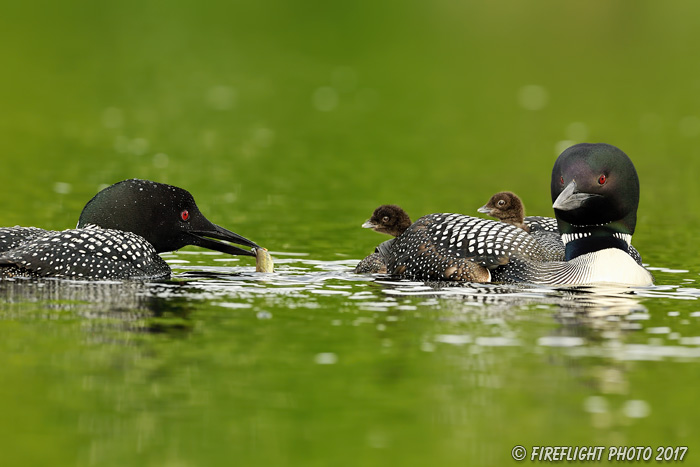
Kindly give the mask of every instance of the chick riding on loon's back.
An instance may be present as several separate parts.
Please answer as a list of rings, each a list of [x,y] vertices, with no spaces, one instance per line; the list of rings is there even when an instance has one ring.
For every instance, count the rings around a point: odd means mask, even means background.
[[[421,218],[396,239],[384,256],[389,274],[421,280],[451,280],[513,282],[527,282],[545,284],[577,284],[610,283],[629,285],[649,285],[653,283],[652,275],[637,262],[630,243],[635,228],[639,194],[639,183],[635,167],[625,153],[612,145],[583,143],[570,147],[559,156],[552,171],[551,191],[557,224],[565,250],[563,261],[551,261],[551,252],[532,235],[510,224],[455,214],[433,214]],[[489,272],[487,278],[479,268],[454,276],[455,266],[462,267],[466,262],[477,265]]]
[[[410,219],[403,209],[394,205],[384,205],[377,208],[370,219],[363,224],[363,228],[373,228],[374,230],[399,237],[411,227]],[[445,258],[445,262],[440,266],[452,280],[465,280],[487,282],[490,278],[490,272],[483,266],[468,260]],[[391,239],[377,246],[374,253],[362,260],[355,268],[355,273],[387,273],[387,260],[396,239]]]
[[[171,269],[158,253],[176,250],[187,245],[193,245],[234,255],[256,256],[254,252],[215,240],[222,240],[250,247],[259,248],[257,244],[237,234],[210,222],[199,210],[191,194],[182,188],[145,180],[131,179],[114,184],[97,193],[84,207],[76,228],[62,231],[48,231],[31,227],[0,228],[0,277],[54,277],[80,279],[154,279],[170,277]]]
[[[565,248],[558,227],[556,218],[537,216],[524,216],[525,209],[521,199],[514,193],[505,191],[494,194],[487,204],[481,207],[477,211],[499,219],[503,222],[509,223],[522,229],[531,234],[547,253],[547,261],[561,261],[565,259]],[[641,267],[642,263],[641,256],[631,243],[628,247],[628,252]]]
[[[530,233],[530,227],[525,224],[524,206],[521,200],[515,193],[507,191],[495,193],[489,200],[488,203],[478,209],[477,211],[498,219],[503,222],[511,224],[524,230]]]
[[[375,209],[372,215],[366,222],[362,224],[362,228],[370,228],[377,232],[387,234],[395,237],[402,234],[411,224],[411,220],[408,214],[400,207],[396,205],[382,205]],[[372,273],[387,273],[386,264],[381,251],[387,248],[393,241],[393,239],[379,245],[374,252],[358,263],[354,272],[363,274]]]

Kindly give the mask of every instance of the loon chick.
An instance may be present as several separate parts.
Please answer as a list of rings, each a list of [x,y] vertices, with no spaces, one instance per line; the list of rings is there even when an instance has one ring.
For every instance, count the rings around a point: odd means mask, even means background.
[[[479,281],[480,277],[452,278],[449,262],[471,262],[490,271],[489,280],[500,282],[527,282],[552,285],[610,283],[625,285],[649,285],[653,283],[653,276],[638,263],[632,252],[630,241],[636,225],[636,216],[639,198],[639,181],[633,164],[624,152],[609,144],[591,144],[584,143],[567,148],[558,158],[552,171],[551,192],[558,230],[565,246],[563,261],[553,261],[548,258],[550,253],[533,236],[510,224],[455,214],[434,214],[421,218],[394,242],[387,255],[387,267],[390,274],[422,280],[462,280]]]
[[[488,203],[477,210],[479,212],[498,219],[503,222],[511,224],[528,232],[530,231],[529,226],[524,223],[525,215],[525,210],[522,201],[515,193],[508,191],[503,191],[495,194],[489,199]]]
[[[411,220],[408,214],[400,207],[396,205],[382,205],[375,209],[372,215],[367,221],[362,224],[362,228],[370,228],[377,232],[387,234],[395,237],[402,234],[411,224]],[[381,244],[382,248],[378,247],[374,252],[359,262],[354,271],[359,274],[378,273],[383,274],[387,272],[385,260],[381,252],[393,242],[393,239]]]
[[[504,191],[493,195],[487,204],[481,207],[477,211],[498,219],[503,222],[513,225],[531,234],[542,247],[546,254],[545,260],[550,261],[564,260],[565,254],[565,249],[558,230],[556,219],[538,216],[531,216],[525,217],[525,209],[521,199],[514,192]]]
[[[52,277],[82,279],[157,279],[170,277],[171,269],[158,253],[176,250],[187,245],[194,245],[234,255],[256,256],[254,252],[215,240],[223,240],[250,247],[259,247],[255,243],[237,234],[212,223],[200,212],[191,194],[184,189],[151,181],[132,179],[113,184],[96,194],[84,207],[76,228],[62,231],[47,231],[42,229],[17,227],[0,229],[0,277]]]
[[[396,205],[382,205],[375,209],[371,217],[366,222],[362,224],[362,228],[370,228],[380,233],[388,234],[395,237],[403,233],[412,223],[408,214],[400,207]]]

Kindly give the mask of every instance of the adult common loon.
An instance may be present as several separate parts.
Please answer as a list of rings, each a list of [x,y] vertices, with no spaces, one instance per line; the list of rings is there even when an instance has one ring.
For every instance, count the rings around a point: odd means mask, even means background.
[[[212,223],[200,212],[191,194],[185,190],[177,187],[145,180],[131,179],[114,184],[97,193],[84,207],[76,228],[62,231],[49,231],[32,227],[0,228],[0,277],[53,277],[79,279],[154,279],[170,277],[171,269],[158,253],[176,250],[187,245],[194,245],[234,255],[256,256],[254,252],[215,240],[222,240],[259,249],[257,244],[237,234]]]
[[[382,205],[375,209],[372,215],[367,221],[362,224],[362,228],[370,228],[377,232],[387,234],[395,237],[402,234],[412,223],[409,215],[400,207],[396,205]],[[393,239],[379,245],[374,252],[359,262],[354,271],[356,273],[366,274],[371,273],[387,273],[386,264],[383,253],[392,243]]]
[[[524,216],[525,209],[521,199],[514,193],[506,191],[497,193],[491,197],[488,203],[476,211],[487,214],[502,221],[516,226],[531,234],[534,238],[544,249],[547,254],[547,261],[561,261],[565,259],[565,247],[555,218],[538,216]],[[631,243],[628,247],[628,252],[638,264],[642,266],[642,257]]]
[[[564,248],[564,257],[559,261],[550,260],[552,252],[528,232],[511,224],[456,214],[431,214],[420,219],[394,240],[384,255],[389,274],[420,280],[450,280],[484,282],[526,282],[542,284],[583,284],[606,283],[643,286],[653,284],[653,276],[640,265],[632,250],[630,242],[635,229],[639,195],[639,181],[634,165],[624,152],[612,145],[583,143],[568,148],[558,158],[552,170],[551,191],[557,226]]]

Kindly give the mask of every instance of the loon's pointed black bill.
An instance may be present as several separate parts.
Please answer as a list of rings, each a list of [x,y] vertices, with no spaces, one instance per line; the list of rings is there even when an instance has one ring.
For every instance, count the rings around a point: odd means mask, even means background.
[[[229,243],[225,243],[213,240],[216,239],[251,247],[260,248],[256,243],[244,237],[215,224],[211,224],[211,229],[205,230],[190,231],[189,233],[193,236],[192,244],[197,246],[233,255],[256,256],[254,252],[246,249],[240,248]]]
[[[369,228],[373,229],[377,227],[377,224],[374,223],[369,220],[368,220],[362,224],[362,228]]]
[[[553,204],[553,208],[563,211],[569,211],[580,208],[588,199],[600,196],[596,194],[585,193],[577,191],[577,186],[575,180],[572,180],[557,197]]]

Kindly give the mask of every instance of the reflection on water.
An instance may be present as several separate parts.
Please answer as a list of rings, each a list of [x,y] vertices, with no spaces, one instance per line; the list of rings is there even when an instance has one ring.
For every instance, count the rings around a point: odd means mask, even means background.
[[[170,459],[201,459],[199,446],[187,448],[193,430],[207,434],[215,447],[235,445],[239,456],[257,458],[262,451],[270,454],[268,465],[280,465],[295,449],[272,450],[282,440],[296,446],[321,437],[333,452],[386,451],[399,456],[406,445],[420,446],[426,460],[471,460],[474,465],[503,465],[515,443],[548,444],[559,434],[559,413],[567,413],[573,427],[599,430],[575,440],[580,444],[628,443],[627,430],[648,419],[659,425],[670,401],[658,383],[671,370],[678,385],[695,378],[694,366],[700,359],[700,312],[693,306],[699,295],[690,272],[658,271],[684,285],[664,285],[637,289],[422,283],[352,274],[356,260],[318,261],[303,255],[276,255],[276,272],[267,275],[224,255],[181,253],[165,255],[175,272],[172,280],[157,282],[99,282],[19,279],[0,281],[0,332],[7,359],[2,376],[17,382],[29,373],[29,381],[5,388],[7,401],[32,393],[37,411],[26,420],[33,426],[43,426],[47,437],[73,430],[90,439],[88,448],[78,443],[73,451],[87,464],[115,458],[143,440],[168,449]],[[60,423],[45,425],[42,413],[59,414]],[[339,426],[339,436],[329,436],[328,426]],[[152,449],[154,464],[162,450]],[[680,372],[666,365],[683,365]]]
[[[572,356],[597,356],[625,360],[654,360],[668,358],[700,358],[700,337],[685,336],[670,326],[644,328],[649,316],[647,305],[657,300],[698,300],[700,288],[666,285],[642,288],[592,287],[555,287],[528,285],[429,283],[396,280],[383,276],[364,276],[351,273],[357,260],[320,261],[306,258],[303,254],[277,254],[275,273],[255,273],[252,267],[229,265],[230,258],[216,253],[196,254],[184,252],[165,255],[174,270],[173,280],[157,282],[106,282],[18,279],[0,281],[0,316],[4,319],[22,318],[28,305],[45,310],[45,317],[52,317],[51,311],[72,311],[85,318],[107,318],[133,322],[150,318],[172,317],[185,323],[201,302],[228,309],[254,309],[259,320],[274,317],[265,307],[275,304],[297,309],[317,309],[329,300],[343,303],[343,307],[361,312],[398,313],[434,309],[448,310],[455,318],[488,324],[495,321],[522,320],[523,314],[550,314],[552,320],[562,326],[554,332],[529,342],[515,335],[514,326],[504,335],[478,336],[439,334],[424,345],[444,344],[488,346],[519,346],[562,347]],[[645,332],[652,339],[646,343],[622,343],[620,338],[630,331]],[[170,329],[154,321],[146,321],[140,330],[161,331]],[[214,256],[214,262],[224,265],[197,264],[205,256]],[[657,271],[682,275],[688,272],[656,268]],[[377,318],[359,317],[353,323],[365,321],[376,322]],[[669,312],[669,316],[685,323],[679,313]],[[188,328],[183,323],[171,329]]]

